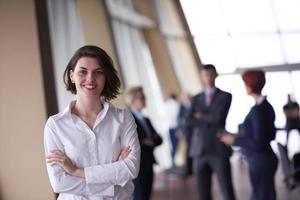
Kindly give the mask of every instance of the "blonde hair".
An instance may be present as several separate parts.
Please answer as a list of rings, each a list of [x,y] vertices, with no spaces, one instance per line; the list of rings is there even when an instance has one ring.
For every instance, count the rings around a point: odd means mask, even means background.
[[[137,86],[133,87],[130,87],[130,88],[126,90],[124,97],[125,97],[125,102],[127,106],[130,106],[133,102],[137,95],[137,94],[141,93],[144,94],[143,89],[141,86]]]

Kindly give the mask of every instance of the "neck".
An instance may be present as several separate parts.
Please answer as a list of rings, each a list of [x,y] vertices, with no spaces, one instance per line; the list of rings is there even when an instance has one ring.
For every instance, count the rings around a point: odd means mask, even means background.
[[[255,102],[258,102],[259,98],[263,95],[259,94],[254,94],[254,93],[250,95],[254,98]]]
[[[74,105],[75,112],[82,116],[85,116],[98,115],[99,112],[103,109],[103,105],[101,103],[99,98],[83,98],[79,96],[77,96],[77,98],[75,106]]]
[[[207,90],[210,90],[216,87],[214,86],[216,85],[208,85],[204,88]]]

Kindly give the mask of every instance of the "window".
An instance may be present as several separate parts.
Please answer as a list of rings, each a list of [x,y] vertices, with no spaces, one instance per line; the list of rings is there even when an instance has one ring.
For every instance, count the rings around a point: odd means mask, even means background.
[[[228,91],[233,94],[233,99],[227,121],[227,129],[233,132],[237,131],[238,124],[242,122],[245,116],[254,102],[246,94],[245,88],[239,72],[246,68],[261,68],[265,70],[267,82],[263,92],[266,95],[273,106],[276,114],[276,121],[275,123],[278,128],[283,128],[285,124],[285,117],[282,108],[287,101],[287,94],[290,92],[299,103],[300,97],[300,93],[296,90],[296,86],[300,85],[300,12],[300,0],[187,0],[180,0],[183,9],[201,59],[204,64],[209,63],[214,64],[221,75],[217,78],[216,85],[222,89]]]
[[[234,72],[239,68],[244,68],[261,66],[284,65],[300,62],[300,26],[300,13],[298,12],[300,8],[300,2],[297,0],[246,0],[242,1],[238,0],[180,0],[192,33],[195,39],[195,44],[204,63],[214,63],[220,73],[230,73]]]

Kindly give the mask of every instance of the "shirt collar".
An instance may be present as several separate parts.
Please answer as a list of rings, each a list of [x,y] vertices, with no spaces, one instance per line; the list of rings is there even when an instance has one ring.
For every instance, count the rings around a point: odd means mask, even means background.
[[[134,116],[140,120],[143,120],[143,114],[140,112],[132,112]]]
[[[211,95],[215,93],[216,89],[215,87],[211,88],[205,88],[204,91],[205,95]]]
[[[72,100],[69,104],[64,110],[62,114],[64,116],[71,116],[71,110],[74,105],[75,105],[76,101],[75,99],[73,102]]]
[[[102,120],[106,115],[109,109],[110,105],[110,103],[105,101],[101,101],[103,106],[103,109],[98,113],[95,123],[96,124]],[[72,101],[71,101],[68,106],[64,109],[63,114],[63,116],[70,116],[70,118],[72,114],[71,111],[72,107],[75,105],[76,101],[76,100]]]

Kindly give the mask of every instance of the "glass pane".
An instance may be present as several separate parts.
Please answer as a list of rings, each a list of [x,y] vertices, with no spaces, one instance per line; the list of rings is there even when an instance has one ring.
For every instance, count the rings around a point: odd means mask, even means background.
[[[230,28],[230,32],[235,33],[259,32],[266,31],[276,31],[276,25],[270,4],[270,0],[242,0],[244,1],[238,0],[222,0],[225,12],[225,15],[228,22]]]
[[[216,86],[225,91],[227,91],[231,93],[233,98],[226,122],[226,128],[229,132],[233,132],[234,133],[238,131],[238,125],[243,122],[245,117],[254,103],[254,101],[247,95],[245,87],[240,75],[220,75],[216,80]]]
[[[195,37],[195,42],[200,54],[201,59],[205,63],[214,63],[221,72],[232,72],[238,67],[251,67],[286,64],[286,62],[291,63],[300,62],[300,37],[296,31],[300,29],[300,0],[205,0],[181,0],[182,5],[191,29]],[[294,30],[293,33],[283,33],[279,36],[277,28],[278,24],[284,30]],[[233,33],[229,36],[226,31]],[[278,17],[278,22],[275,21]]]
[[[274,7],[276,16],[281,30],[300,30],[300,1],[298,0],[273,0]]]
[[[181,0],[181,3],[186,17],[192,33],[193,35],[206,34],[224,34],[226,31],[223,20],[225,16],[222,16],[222,11],[220,5],[220,1],[218,0],[208,0],[210,1],[204,0]]]
[[[238,65],[241,67],[254,67],[267,65],[282,64],[284,60],[283,57],[281,47],[278,38],[276,34],[265,35],[243,36],[238,36],[233,38],[235,51]]]
[[[297,102],[300,104],[300,92],[299,88],[300,84],[300,71],[295,71],[291,73],[291,75],[292,89],[291,93]]]
[[[282,128],[285,126],[285,116],[283,112],[283,107],[287,102],[287,94],[291,93],[292,89],[291,81],[290,80],[290,76],[288,72],[269,72],[267,73],[266,74],[266,85],[263,91],[263,94],[267,95],[269,100],[273,107],[276,115],[276,119],[275,124],[277,127]]]
[[[299,63],[300,61],[300,32],[298,33],[296,33],[282,34],[282,38],[284,43],[284,47],[286,55],[286,58],[289,63]],[[299,20],[300,22],[300,17]],[[300,10],[299,11],[300,13]]]
[[[219,73],[233,72],[236,68],[236,64],[233,59],[234,58],[233,56],[232,45],[229,39],[231,39],[229,37],[225,36],[214,36],[208,37],[210,36],[204,37],[205,36],[201,37],[195,38],[195,43],[201,58],[202,62],[206,64],[210,63],[215,65]]]
[[[233,97],[227,120],[226,129],[233,132],[237,131],[238,124],[242,122],[252,106],[254,105],[254,101],[251,97],[247,95],[244,84],[241,78],[241,75],[222,75],[217,78],[216,82],[216,86],[222,89],[231,93]],[[285,127],[285,116],[282,109],[287,101],[287,94],[292,92],[292,84],[290,80],[290,74],[287,72],[267,72],[266,75],[266,85],[263,91],[263,94],[266,95],[269,101],[272,105],[274,109],[276,115],[276,119],[275,123],[276,127],[281,128]],[[300,85],[300,71],[296,72],[298,73],[293,74],[294,78],[296,84]],[[300,94],[297,95],[300,97]],[[280,90],[277,89],[280,88]]]

